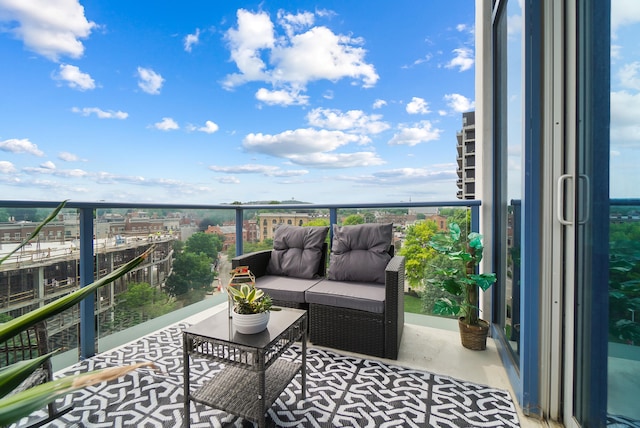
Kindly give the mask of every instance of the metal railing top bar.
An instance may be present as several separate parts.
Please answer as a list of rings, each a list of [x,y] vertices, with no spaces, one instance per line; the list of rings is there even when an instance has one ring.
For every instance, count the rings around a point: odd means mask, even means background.
[[[257,209],[267,209],[271,210],[278,209],[347,209],[398,208],[449,207],[468,207],[481,205],[481,200],[463,200],[420,202],[349,203],[342,203],[320,204],[315,203],[305,204],[244,204],[240,205],[232,204],[186,204],[111,202],[101,201],[89,202],[68,200],[65,206],[67,208],[154,208],[177,209],[221,209],[225,210],[234,209],[250,210]],[[0,200],[0,207],[41,208],[53,208],[58,206],[61,201],[42,201]]]

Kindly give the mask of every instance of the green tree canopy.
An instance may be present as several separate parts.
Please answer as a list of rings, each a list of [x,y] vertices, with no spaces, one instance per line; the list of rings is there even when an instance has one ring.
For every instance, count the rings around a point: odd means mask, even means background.
[[[330,224],[329,219],[325,218],[318,218],[311,220],[304,225],[305,226],[329,226]]]
[[[186,294],[193,290],[210,290],[212,286],[211,284],[215,277],[215,273],[211,269],[211,260],[205,253],[197,253],[185,252],[178,255],[173,262],[173,270],[171,275],[167,278],[166,285],[166,289],[167,293],[173,296],[178,296]]]
[[[424,284],[424,274],[429,262],[435,255],[434,250],[429,247],[428,243],[437,231],[437,224],[433,221],[423,221],[408,227],[403,245],[399,252],[400,255],[405,256],[406,275],[410,285],[414,288],[422,288]]]
[[[197,232],[187,239],[185,246],[185,252],[197,254],[200,253],[206,254],[211,260],[211,262],[216,259],[220,250],[222,250],[224,239],[221,235],[213,234],[207,234],[203,232]]]
[[[343,219],[342,225],[354,225],[363,224],[364,222],[364,218],[362,215],[358,214],[352,214]]]
[[[273,249],[273,239],[269,238],[259,242],[244,242],[243,247],[244,254],[259,251]],[[231,259],[236,256],[236,248],[235,244],[231,244],[226,251],[228,258]]]

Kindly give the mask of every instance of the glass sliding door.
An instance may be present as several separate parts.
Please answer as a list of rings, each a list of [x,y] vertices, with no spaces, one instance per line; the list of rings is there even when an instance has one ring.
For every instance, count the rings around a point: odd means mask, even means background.
[[[568,3],[570,16],[575,18],[575,34],[568,34],[568,43],[576,43],[576,87],[575,101],[576,123],[575,143],[568,144],[565,149],[571,167],[567,172],[572,182],[571,200],[564,201],[565,209],[573,211],[571,225],[566,229],[570,234],[564,255],[573,269],[566,276],[567,299],[565,309],[567,317],[565,348],[565,417],[568,426],[596,427],[607,426],[607,405],[609,374],[608,344],[611,339],[609,316],[609,286],[610,278],[609,261],[610,173],[609,114],[610,84],[610,2],[601,0],[587,0]]]
[[[607,367],[606,389],[607,415],[609,425],[640,427],[640,333],[640,191],[637,185],[640,175],[638,165],[640,161],[640,50],[637,45],[640,32],[640,6],[638,2],[627,3],[615,0],[611,4],[611,40],[602,48],[602,55],[606,54],[605,47],[610,47],[611,78],[605,96],[610,96],[610,156],[608,160],[610,173],[610,205],[608,223],[609,277],[599,279],[608,283],[607,295],[600,298],[603,302],[608,296]],[[596,20],[593,25],[604,25]]]
[[[519,366],[520,334],[521,240],[523,179],[523,154],[524,143],[522,121],[522,83],[523,13],[520,2],[516,0],[506,0],[498,5],[493,26],[494,32],[495,107],[494,144],[495,162],[500,173],[496,175],[494,194],[497,202],[495,214],[498,233],[495,258],[497,269],[500,273],[498,286],[494,288],[496,305],[493,319],[500,329],[515,367]]]

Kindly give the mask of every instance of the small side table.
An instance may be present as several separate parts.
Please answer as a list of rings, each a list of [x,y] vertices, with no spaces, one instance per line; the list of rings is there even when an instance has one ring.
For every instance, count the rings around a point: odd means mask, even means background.
[[[258,423],[259,427],[266,427],[266,412],[296,375],[301,371],[302,383],[302,399],[306,396],[306,350],[307,314],[304,310],[283,308],[279,311],[271,311],[269,323],[265,331],[248,335],[237,333],[225,310],[185,329],[183,333],[184,373],[184,427],[190,427],[190,400],[208,405]],[[224,364],[223,370],[193,392],[190,387],[190,357],[201,357]],[[302,345],[301,361],[290,361],[280,357],[295,341],[300,341]]]

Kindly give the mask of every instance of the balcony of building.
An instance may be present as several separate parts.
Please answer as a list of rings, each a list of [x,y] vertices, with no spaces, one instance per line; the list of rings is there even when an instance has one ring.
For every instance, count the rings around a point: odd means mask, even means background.
[[[48,265],[41,260],[41,252],[49,253],[49,248],[26,250],[4,263],[1,269],[3,301],[2,312],[9,315],[27,312],[54,297],[74,289],[82,282],[81,268],[98,278],[125,262],[127,251],[133,256],[155,242],[159,245],[148,262],[143,265],[127,280],[133,282],[150,281],[158,286],[168,274],[160,275],[158,270],[172,256],[170,244],[178,234],[155,234],[144,239],[134,236],[124,241],[113,238],[103,239],[87,231],[97,230],[97,219],[92,215],[108,204],[69,204],[78,210],[80,236],[72,241],[77,248],[73,251],[51,250]],[[115,328],[119,316],[112,304],[128,285],[121,282],[98,292],[91,313],[76,307],[49,321],[48,326],[54,345],[66,349],[52,360],[59,374],[67,372],[81,361],[114,357],[123,346],[145,340],[148,335],[175,326],[192,324],[217,311],[226,310],[226,295],[217,290],[198,301],[166,314],[121,330]],[[470,382],[509,392],[520,426],[546,426],[544,422],[526,416],[519,407],[494,341],[489,338],[486,352],[471,351],[461,346],[456,320],[407,312],[405,316],[405,328],[397,360],[387,360],[335,350],[339,354],[420,370],[465,382]],[[321,206],[278,206],[276,210],[318,210],[335,225],[341,217],[341,212],[358,211],[370,219],[389,220],[388,210],[404,209],[408,214],[414,210],[448,207],[470,211],[472,221],[477,227],[480,201],[452,201],[436,203],[372,204]],[[179,207],[166,205],[153,207],[175,210],[228,210],[236,219],[236,253],[241,254],[250,243],[242,241],[245,214],[255,209],[274,210],[274,206],[213,206]],[[180,425],[180,412],[165,415],[167,403],[161,400],[140,412],[132,410],[129,417],[148,422],[162,420],[165,425]],[[89,398],[81,394],[70,395],[62,401],[73,402],[77,410],[56,423],[85,423],[92,405],[84,402]],[[112,387],[140,397],[148,397],[148,385],[132,385],[123,379],[113,383]],[[228,282],[229,261],[224,256],[220,259],[218,284]],[[406,226],[416,221],[412,215],[398,215],[393,218],[394,225]],[[27,260],[35,266],[28,277],[34,289],[24,289],[24,270]],[[105,412],[99,416],[109,423],[123,416],[120,410],[111,414]],[[144,346],[129,357],[139,361],[150,357]],[[168,354],[182,347],[180,341],[165,345]],[[161,364],[166,363],[163,351],[151,358]],[[25,205],[51,207],[55,203],[34,203]],[[108,208],[134,208],[134,205],[119,204]],[[5,206],[22,205],[26,203],[5,202]],[[464,413],[464,405],[455,410]]]

